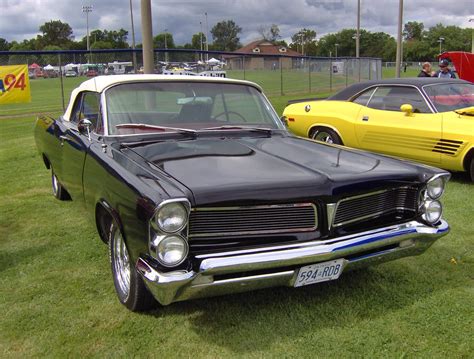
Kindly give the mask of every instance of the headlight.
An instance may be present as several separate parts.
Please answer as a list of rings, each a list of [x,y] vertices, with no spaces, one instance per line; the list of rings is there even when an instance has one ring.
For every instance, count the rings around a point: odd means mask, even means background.
[[[445,187],[446,180],[443,176],[439,176],[428,182],[426,190],[427,190],[427,195],[432,199],[438,199],[443,194]]]
[[[183,229],[187,222],[188,214],[187,210],[182,203],[178,202],[170,202],[159,209],[155,216],[156,223],[161,231],[168,233],[174,233],[179,231]]]
[[[165,266],[170,267],[175,266],[183,262],[186,257],[188,253],[188,244],[186,240],[182,237],[178,235],[173,235],[169,236],[162,236],[161,238],[157,238],[156,255],[159,262]]]
[[[435,200],[425,200],[422,206],[422,219],[426,222],[430,224],[434,224],[434,223],[438,222],[442,215],[442,206],[440,202]]]

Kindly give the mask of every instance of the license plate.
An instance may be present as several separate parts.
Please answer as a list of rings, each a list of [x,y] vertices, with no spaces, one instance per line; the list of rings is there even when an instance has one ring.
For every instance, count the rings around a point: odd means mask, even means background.
[[[314,264],[302,267],[299,270],[297,278],[295,282],[294,287],[298,287],[312,284],[327,281],[338,279],[341,274],[343,270],[344,264],[344,258],[336,260]]]

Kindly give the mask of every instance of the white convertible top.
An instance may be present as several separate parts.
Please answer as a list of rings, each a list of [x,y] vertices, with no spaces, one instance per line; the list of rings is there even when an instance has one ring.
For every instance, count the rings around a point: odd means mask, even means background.
[[[85,81],[72,91],[68,106],[63,116],[64,120],[69,121],[75,98],[80,92],[87,91],[97,92],[100,93],[109,87],[115,85],[125,83],[147,82],[154,81],[172,81],[195,82],[232,83],[250,85],[262,91],[260,86],[252,82],[240,80],[216,77],[180,75],[167,75],[145,74],[128,74],[126,75],[118,75],[98,76]]]

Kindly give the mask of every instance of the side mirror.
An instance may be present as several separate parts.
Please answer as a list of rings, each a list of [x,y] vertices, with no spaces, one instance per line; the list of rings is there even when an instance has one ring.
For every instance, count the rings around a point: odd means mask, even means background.
[[[83,119],[81,119],[78,124],[78,131],[83,135],[87,136],[89,140],[91,139],[90,136],[90,130],[92,126],[92,122],[89,119],[85,118]]]
[[[413,112],[413,108],[411,104],[403,104],[402,106],[401,104],[400,110],[405,113],[405,116],[412,116]]]
[[[288,120],[286,116],[282,116],[281,115],[280,120],[285,127],[288,127]]]

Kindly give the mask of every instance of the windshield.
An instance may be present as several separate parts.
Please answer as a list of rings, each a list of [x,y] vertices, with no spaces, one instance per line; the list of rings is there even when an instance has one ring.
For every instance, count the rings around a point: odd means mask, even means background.
[[[440,112],[453,111],[459,109],[474,106],[474,85],[466,83],[448,83],[444,84],[428,85],[423,87],[424,90],[439,113]]]
[[[181,82],[141,82],[118,85],[107,90],[105,94],[107,113],[108,133],[112,135],[132,134],[142,132],[154,132],[169,131],[175,129],[183,129],[198,130],[219,127],[228,128],[245,127],[279,129],[283,128],[272,107],[261,93],[256,89],[250,86],[238,84],[198,82]]]

